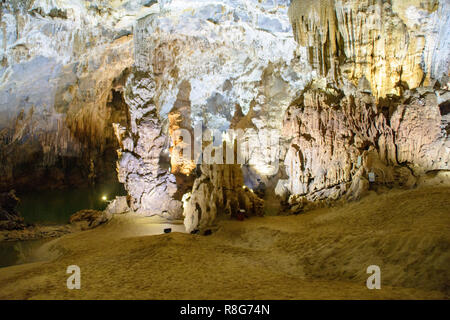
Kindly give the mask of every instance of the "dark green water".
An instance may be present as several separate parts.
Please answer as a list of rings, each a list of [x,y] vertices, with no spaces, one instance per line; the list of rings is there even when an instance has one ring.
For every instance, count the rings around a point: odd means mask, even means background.
[[[120,195],[126,195],[123,185],[114,180],[113,182],[97,184],[91,187],[44,191],[37,191],[19,194],[20,202],[18,209],[21,214],[24,218],[25,222],[35,224],[64,224],[68,223],[70,216],[76,212],[83,209],[90,209],[101,210],[105,209],[108,203],[103,198],[111,200]],[[13,241],[8,241],[0,242],[0,268],[13,265],[31,262],[40,260],[35,253],[37,249],[49,239],[43,239],[41,240]]]
[[[107,205],[107,201],[103,200],[105,196],[107,200],[111,200],[120,195],[126,195],[123,185],[115,181],[108,183],[104,183],[84,188],[78,188],[58,190],[52,190],[36,191],[22,194],[18,194],[20,201],[18,209],[27,223],[53,224],[63,224],[67,223],[71,215],[80,210],[85,209],[104,210]]]
[[[15,241],[6,241],[0,242],[0,268],[14,265],[26,263],[35,262],[40,260],[38,255],[36,254],[36,250],[46,242],[50,239],[41,239],[39,240]]]

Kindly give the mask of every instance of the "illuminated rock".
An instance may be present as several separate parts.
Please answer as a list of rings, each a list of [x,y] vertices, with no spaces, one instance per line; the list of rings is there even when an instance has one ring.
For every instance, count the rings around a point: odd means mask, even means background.
[[[2,4],[0,17],[2,28],[0,35],[0,116],[0,188],[4,189],[11,185],[22,187],[52,186],[81,184],[89,174],[93,177],[110,166],[105,158],[105,149],[112,154],[116,147],[111,122],[126,122],[125,114],[121,104],[115,102],[116,96],[120,97],[124,70],[132,65],[134,60],[133,53],[132,28],[136,17],[152,10],[138,1],[37,0],[33,1],[7,1]],[[92,162],[94,172],[89,168]]]
[[[448,43],[448,33],[444,29],[450,27],[450,6],[448,1],[371,1],[335,0],[307,1],[295,0],[291,3],[289,14],[295,37],[299,44],[308,50],[308,60],[313,68],[318,71],[318,76],[287,111],[283,130],[284,136],[289,142],[284,160],[288,179],[279,183],[276,191],[282,198],[286,198],[286,187],[291,195],[304,196],[309,200],[335,200],[344,196],[349,199],[357,199],[371,187],[382,186],[412,187],[418,184],[425,184],[432,171],[440,176],[449,169],[450,145],[448,134],[449,115],[444,106],[449,102],[448,84],[450,48],[442,43]],[[445,184],[449,180],[443,177],[437,180]]]
[[[135,61],[125,92],[125,99],[129,109],[130,125],[116,127],[121,143],[120,158],[118,164],[119,180],[124,182],[127,190],[132,199],[132,209],[144,213],[166,214],[177,217],[181,198],[189,185],[186,178],[193,178],[195,165],[192,160],[182,160],[176,148],[184,145],[185,141],[173,141],[177,129],[185,129],[191,132],[195,125],[222,133],[229,128],[281,130],[283,113],[297,93],[312,76],[308,74],[300,74],[299,70],[308,70],[305,59],[296,55],[297,48],[287,16],[287,1],[187,1],[175,0],[165,4],[163,10],[138,20],[135,29]],[[204,213],[200,219],[202,227],[212,221],[215,211],[210,203],[211,213],[205,213],[207,201],[217,201],[217,207],[226,207],[226,203],[221,205],[219,192],[209,186],[197,179],[195,183],[203,192],[192,192],[192,203],[201,203]],[[264,154],[253,152],[251,169],[262,177],[277,174],[264,165]],[[231,182],[233,192],[242,192],[243,181],[236,176],[237,181]],[[263,135],[258,131],[248,132],[248,138],[263,139]],[[147,137],[149,120],[159,131]],[[239,170],[233,167],[220,170],[216,173]],[[167,204],[173,204],[174,210],[166,208]],[[186,210],[186,216],[192,216],[192,211]],[[271,156],[276,157],[276,151]]]
[[[241,209],[246,216],[263,215],[263,201],[259,198],[249,189],[243,185],[244,180],[241,169],[239,165],[201,165],[201,175],[195,181],[191,194],[187,195],[183,200],[184,204],[184,222],[187,233],[197,229],[203,230],[212,225],[219,213],[223,213],[230,217],[237,217]]]
[[[316,200],[357,199],[374,186],[412,186],[430,181],[447,181],[449,118],[448,93],[450,8],[449,1],[415,0],[293,0],[288,13],[289,0],[197,0],[149,1],[131,0],[125,1],[37,0],[30,2],[10,1],[1,8],[2,34],[0,87],[0,189],[13,183],[34,182],[33,176],[17,170],[29,167],[33,174],[66,183],[69,169],[78,168],[70,176],[95,181],[106,151],[119,144],[117,170],[119,182],[124,183],[128,196],[118,207],[125,207],[144,215],[161,215],[168,218],[180,218],[184,212],[187,230],[204,229],[221,213],[235,215],[242,210],[249,214],[261,214],[263,197],[272,202],[276,193],[283,202],[292,205],[298,199],[296,214]],[[197,164],[195,158],[185,159],[181,151],[190,142],[177,136],[177,130],[184,129],[191,134],[197,124],[204,134],[208,129],[214,131],[214,147],[220,145],[228,129],[244,129],[244,138],[265,146],[266,130],[273,130],[266,149],[253,148],[245,165]]]
[[[378,105],[375,98],[367,93],[358,92],[348,95],[330,88],[313,88],[304,92],[287,111],[283,134],[291,140],[285,160],[286,171],[289,177],[287,187],[292,195],[306,195],[309,200],[326,199],[337,199],[344,196],[351,199],[357,198],[369,188],[369,173],[374,172],[376,185],[407,187],[415,186],[419,178],[429,172],[445,171],[449,169],[450,159],[450,140],[448,136],[449,115],[441,113],[441,109],[437,102],[437,97],[445,91],[424,90],[420,93],[416,91],[406,91],[404,97],[394,97],[382,100]]]
[[[105,211],[89,210],[81,210],[70,216],[69,222],[72,226],[78,229],[83,230],[91,229],[105,223],[111,219],[111,214]]]
[[[169,150],[171,159],[170,158],[171,166],[171,173],[178,174],[189,175],[196,167],[193,155],[193,132],[190,119],[191,113],[190,97],[191,89],[190,83],[187,81],[183,81],[180,85],[178,92],[177,98],[171,111],[168,115],[169,125],[169,135],[172,141],[172,145]],[[186,138],[180,134],[180,130],[184,130],[190,135]],[[183,154],[183,151],[187,148],[189,148],[190,156]]]
[[[356,85],[363,76],[369,81],[373,95],[379,98],[391,94],[401,95],[405,87],[411,89],[418,87],[424,82],[429,85],[432,79],[437,79],[443,84],[448,83],[450,55],[448,32],[444,31],[450,29],[450,7],[448,1],[425,0],[397,1],[349,0],[293,0],[289,12],[296,39],[300,45],[308,48],[310,64],[324,76],[328,76],[340,83],[344,77]]]
[[[168,140],[162,129],[161,124],[156,112],[156,107],[153,103],[154,85],[147,74],[140,77],[136,74],[129,77],[127,84],[127,93],[124,98],[129,108],[130,120],[128,128],[115,125],[116,135],[119,139],[121,149],[119,153],[119,159],[117,165],[119,182],[123,183],[130,198],[130,206],[132,210],[144,215],[160,215],[170,218],[180,217],[182,213],[182,202],[174,198],[177,191],[176,179],[168,170],[162,167],[161,156],[164,150],[168,148]]]
[[[118,214],[125,213],[130,211],[130,209],[127,202],[127,197],[125,196],[119,196],[110,202],[105,210],[107,213],[114,214]]]

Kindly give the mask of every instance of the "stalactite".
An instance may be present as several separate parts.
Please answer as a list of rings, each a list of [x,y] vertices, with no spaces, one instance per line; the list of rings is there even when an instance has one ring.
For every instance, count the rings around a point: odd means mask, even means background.
[[[338,51],[338,45],[340,41],[340,34],[337,30],[337,17],[336,19],[334,0],[307,0],[305,1],[293,1],[289,9],[289,18],[293,26],[294,36],[296,40],[301,46],[308,47],[310,51],[310,62],[322,75],[327,76],[330,70],[333,78],[337,76],[336,62]]]
[[[390,94],[400,95],[405,88],[412,89],[421,85],[426,78],[429,84],[431,79],[426,74],[430,59],[423,61],[423,54],[426,47],[433,45],[435,35],[429,35],[428,44],[424,36],[424,31],[417,26],[418,22],[408,16],[405,12],[412,9],[420,11],[422,15],[434,15],[445,14],[446,7],[442,4],[439,8],[440,12],[435,12],[438,7],[435,0],[424,0],[414,3],[398,1],[376,0],[355,1],[351,0],[324,0],[316,1],[294,0],[289,9],[289,15],[293,28],[295,38],[300,45],[309,48],[310,55],[309,60],[313,67],[318,71],[321,76],[331,76],[331,80],[338,83],[341,77],[345,77],[356,85],[364,76],[369,82],[373,95],[378,98],[385,97]],[[430,28],[424,25],[423,29]]]

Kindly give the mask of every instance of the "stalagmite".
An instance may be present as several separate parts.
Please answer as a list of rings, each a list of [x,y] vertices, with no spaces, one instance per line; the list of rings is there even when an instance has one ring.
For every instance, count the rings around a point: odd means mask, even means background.
[[[129,210],[142,215],[158,215],[168,218],[184,218],[187,230],[209,230],[218,216],[241,217],[264,212],[278,214],[287,205],[286,211],[298,213],[313,202],[360,198],[367,190],[382,190],[395,187],[412,187],[433,182],[446,183],[449,169],[449,57],[450,4],[448,0],[269,0],[115,1],[8,1],[1,6],[0,87],[0,189],[8,190],[14,185],[33,187],[36,180],[60,187],[98,180],[105,168],[116,162],[117,176],[128,195],[116,201],[109,211]],[[240,139],[264,148],[251,148],[243,163],[205,163],[199,153],[232,141],[228,130],[241,130]],[[198,147],[197,143],[211,133],[215,138]]]
[[[219,213],[224,213],[230,217],[236,217],[242,209],[247,217],[263,215],[263,201],[247,188],[245,187],[242,172],[239,165],[207,165],[205,164],[201,166],[201,175],[195,180],[191,194],[187,195],[184,200],[184,223],[187,231],[190,232],[196,229],[204,229],[213,224],[216,218]]]
[[[375,98],[367,93],[358,92],[353,95],[346,96],[341,92],[331,91],[318,88],[307,90],[288,110],[285,118],[283,134],[291,140],[285,160],[285,164],[289,178],[288,189],[292,195],[305,195],[308,200],[348,198],[357,198],[365,191],[358,181],[363,180],[368,181],[370,174],[376,174],[376,184],[400,187],[404,186],[411,187],[416,185],[418,177],[432,171],[445,173],[448,169],[450,158],[450,141],[445,130],[449,122],[448,115],[441,114],[435,97],[444,91],[430,91],[422,95],[407,91],[404,98],[384,100],[383,105],[377,104]],[[365,183],[365,190],[369,186]]]

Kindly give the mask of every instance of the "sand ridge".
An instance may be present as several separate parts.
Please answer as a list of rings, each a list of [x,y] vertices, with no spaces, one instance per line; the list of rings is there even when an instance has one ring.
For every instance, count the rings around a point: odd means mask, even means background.
[[[209,236],[185,234],[179,221],[171,225],[175,232],[168,234],[159,234],[170,224],[158,218],[145,218],[132,215],[117,215],[107,224],[92,230],[67,235],[46,244],[43,250],[53,254],[51,261],[9,267],[0,269],[0,299],[384,299],[449,298],[450,234],[450,188],[441,187],[403,191],[399,190],[380,195],[372,194],[360,201],[331,208],[318,209],[298,216],[274,216],[249,219],[245,221],[223,220],[218,222],[217,231]],[[366,269],[371,263],[381,267],[382,290],[367,290],[365,283],[367,278]],[[68,290],[66,286],[66,267],[73,264],[81,267],[81,290]]]

